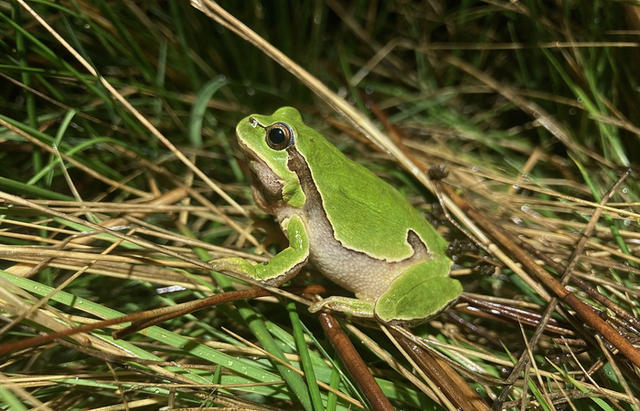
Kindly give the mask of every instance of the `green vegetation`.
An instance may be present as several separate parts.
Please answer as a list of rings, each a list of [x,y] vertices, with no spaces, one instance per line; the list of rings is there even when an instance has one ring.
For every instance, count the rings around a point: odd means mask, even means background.
[[[0,290],[1,346],[55,330],[190,301],[247,286],[203,269],[199,262],[235,253],[261,262],[281,247],[278,228],[252,204],[248,170],[234,137],[235,123],[250,113],[268,114],[285,104],[300,109],[306,121],[354,159],[392,183],[439,224],[445,238],[456,243],[456,275],[469,295],[451,310],[475,330],[445,315],[411,330],[451,362],[464,379],[490,406],[502,392],[513,363],[528,352],[534,362],[518,378],[504,405],[515,411],[523,402],[532,408],[638,409],[638,368],[562,301],[541,337],[531,344],[535,328],[553,291],[518,268],[513,252],[503,246],[468,249],[465,236],[433,205],[438,199],[417,177],[430,165],[446,165],[449,174],[443,181],[482,215],[554,261],[533,257],[560,281],[559,270],[577,257],[568,289],[624,337],[636,344],[640,328],[605,304],[609,300],[638,317],[640,185],[636,170],[609,197],[605,196],[628,167],[639,164],[640,110],[640,2],[460,1],[364,1],[218,2],[231,14],[363,113],[401,149],[396,159],[364,137],[330,100],[290,73],[276,60],[183,1],[0,1]],[[106,327],[2,354],[0,373],[0,409],[85,410],[126,404],[131,409],[222,407],[245,409],[360,409],[366,401],[307,306],[274,296],[239,300],[195,311],[114,341],[110,333],[131,323]],[[338,315],[383,391],[397,409],[443,409],[418,372],[414,381],[396,368],[415,369],[379,328]],[[310,266],[291,282],[295,285],[321,284],[341,293]],[[581,278],[605,297],[599,301],[581,286]],[[478,308],[475,298],[494,298],[494,308]],[[449,210],[467,231],[474,220]],[[592,229],[588,225],[597,209],[604,210]],[[320,383],[308,383],[305,376],[314,375]],[[473,234],[482,243],[484,228]],[[406,169],[409,160],[421,171]]]

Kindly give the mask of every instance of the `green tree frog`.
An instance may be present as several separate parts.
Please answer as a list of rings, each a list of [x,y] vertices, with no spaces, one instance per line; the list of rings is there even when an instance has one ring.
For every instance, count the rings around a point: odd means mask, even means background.
[[[214,269],[246,277],[265,285],[278,286],[293,278],[309,259],[329,279],[355,294],[356,298],[331,296],[310,307],[311,312],[328,309],[376,319],[386,324],[403,324],[423,322],[444,310],[458,298],[462,291],[461,283],[449,277],[452,262],[445,254],[447,244],[437,231],[415,210],[397,190],[364,167],[350,160],[315,130],[305,125],[298,110],[284,106],[271,115],[252,115],[240,121],[236,129],[239,145],[245,153],[252,176],[252,195],[257,206],[267,213],[276,216],[281,228],[289,240],[290,245],[267,262],[254,265],[240,258],[223,258],[212,261]]]

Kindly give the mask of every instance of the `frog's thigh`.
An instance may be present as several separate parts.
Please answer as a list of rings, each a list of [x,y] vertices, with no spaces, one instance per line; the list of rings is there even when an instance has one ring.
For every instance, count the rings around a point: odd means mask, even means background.
[[[394,280],[387,291],[378,299],[375,309],[376,316],[382,321],[387,323],[402,322],[417,322],[428,319],[444,310],[460,296],[462,289],[460,282],[449,277],[451,261],[445,259],[424,262],[410,268]]]

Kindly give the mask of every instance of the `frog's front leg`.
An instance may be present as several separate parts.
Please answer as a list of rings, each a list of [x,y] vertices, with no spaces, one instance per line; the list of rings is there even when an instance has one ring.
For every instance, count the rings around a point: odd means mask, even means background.
[[[358,317],[374,317],[384,323],[418,323],[423,322],[443,311],[457,300],[463,290],[460,282],[449,277],[451,263],[449,259],[443,258],[423,262],[411,267],[394,280],[386,291],[377,299],[375,303],[361,300],[343,297],[330,297],[313,305],[309,310],[313,312],[326,308],[336,311],[345,312]]]
[[[212,269],[216,271],[229,273],[239,275],[258,282],[265,285],[277,287],[295,276],[303,266],[307,263],[309,255],[309,243],[307,230],[304,222],[300,216],[295,215],[283,222],[283,228],[286,232],[289,240],[289,246],[276,255],[268,261],[254,265],[247,261],[241,258],[223,258],[214,260],[210,262]]]

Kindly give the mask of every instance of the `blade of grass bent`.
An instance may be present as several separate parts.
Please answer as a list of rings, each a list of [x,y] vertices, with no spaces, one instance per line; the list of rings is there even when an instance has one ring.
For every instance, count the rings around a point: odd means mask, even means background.
[[[225,367],[239,374],[258,381],[279,381],[279,377],[247,362],[242,362],[235,358],[198,342],[163,329],[157,326],[145,329],[144,334],[150,338],[173,347],[186,350],[192,355]],[[104,319],[116,318],[124,315],[117,311],[92,302],[66,292],[60,291],[51,298],[51,300],[83,311]],[[53,288],[31,280],[0,271],[0,275],[15,285],[35,295],[44,296],[50,293]],[[143,359],[162,361],[162,359],[148,353],[140,348],[125,341],[115,341],[111,340],[114,344]],[[199,383],[205,383],[209,382],[200,380]],[[110,340],[106,335],[104,338]],[[175,371],[180,369],[176,367]]]

